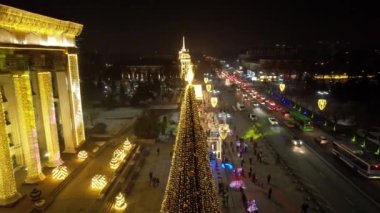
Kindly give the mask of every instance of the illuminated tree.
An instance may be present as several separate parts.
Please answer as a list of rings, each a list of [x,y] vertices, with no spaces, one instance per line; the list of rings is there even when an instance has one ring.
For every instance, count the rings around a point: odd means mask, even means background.
[[[188,85],[185,91],[184,99],[181,106],[180,117],[177,136],[175,144],[172,162],[168,181],[161,209],[161,213],[216,213],[220,212],[218,201],[211,172],[210,163],[207,152],[206,136],[200,124],[200,119],[198,113],[198,105],[195,99],[195,93],[192,85]]]

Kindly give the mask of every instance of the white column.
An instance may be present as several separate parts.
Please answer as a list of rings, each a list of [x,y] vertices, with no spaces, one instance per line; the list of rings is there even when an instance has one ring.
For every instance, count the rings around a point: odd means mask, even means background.
[[[13,80],[15,89],[19,119],[20,131],[20,136],[21,136],[23,152],[26,165],[27,173],[25,181],[27,183],[35,183],[40,181],[44,179],[45,177],[42,172],[41,167],[41,163],[38,143],[35,119],[35,114],[33,105],[33,101],[31,89],[29,73],[27,72],[21,72],[13,75]]]
[[[0,169],[0,206],[10,205],[20,199],[21,197],[20,193],[18,193],[14,174],[11,160],[9,147],[9,143],[6,130],[5,116],[4,112],[2,95],[0,90],[0,160],[1,164]]]
[[[57,126],[56,122],[54,101],[52,87],[52,81],[50,72],[38,72],[37,75],[40,106],[40,110],[43,123],[44,133],[45,140],[48,153],[48,162],[45,164],[49,167],[55,167],[62,164],[63,162],[61,159],[58,139]]]

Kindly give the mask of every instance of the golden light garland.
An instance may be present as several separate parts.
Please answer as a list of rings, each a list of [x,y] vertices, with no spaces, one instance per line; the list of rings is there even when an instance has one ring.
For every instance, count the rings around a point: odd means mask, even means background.
[[[88,155],[87,151],[83,150],[82,149],[79,153],[78,151],[77,158],[78,156],[78,160],[83,161],[87,159]]]
[[[212,85],[211,84],[207,84],[206,87],[206,91],[209,92],[211,91],[212,87]]]
[[[211,102],[211,106],[214,108],[217,106],[218,102],[218,98],[216,97],[211,97],[210,102]]]
[[[327,100],[322,98],[320,100],[319,98],[317,104],[319,109],[322,111],[326,108],[327,104]]]
[[[286,86],[284,83],[280,83],[279,86],[280,91],[283,92],[285,90]]]
[[[96,174],[91,180],[91,188],[95,190],[102,190],[107,184],[108,183],[106,178],[105,175],[100,174]]]
[[[225,140],[227,138],[229,131],[229,125],[227,124],[219,124],[219,133],[222,140]]]
[[[124,193],[123,195],[120,191],[119,193],[115,198],[115,203],[114,205],[115,209],[120,210],[124,210],[127,206],[127,201],[126,203],[125,198]]]
[[[113,156],[110,162],[110,168],[113,169],[117,169],[120,165],[120,160],[118,158],[114,157]]]
[[[52,175],[53,179],[58,180],[64,180],[68,175],[68,173],[67,166],[58,166],[52,170]]]
[[[124,151],[126,151],[130,150],[132,146],[128,138],[127,137],[124,143],[123,142],[123,147]]]

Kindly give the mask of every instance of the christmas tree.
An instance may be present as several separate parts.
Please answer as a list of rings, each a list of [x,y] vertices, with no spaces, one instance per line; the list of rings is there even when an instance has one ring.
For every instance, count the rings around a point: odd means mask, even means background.
[[[201,125],[198,110],[198,105],[195,99],[195,93],[192,85],[188,85],[186,88],[183,101],[181,107],[177,138],[176,137],[172,162],[163,202],[161,208],[161,213],[216,213],[221,212],[219,206],[217,196],[212,178],[210,163],[207,153],[206,137]]]

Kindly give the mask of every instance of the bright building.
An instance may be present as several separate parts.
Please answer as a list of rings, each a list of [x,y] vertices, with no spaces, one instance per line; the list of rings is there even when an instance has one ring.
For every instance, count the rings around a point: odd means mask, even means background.
[[[62,164],[61,152],[75,153],[77,148],[85,141],[85,137],[82,110],[78,64],[77,50],[74,39],[82,32],[82,25],[75,23],[56,19],[33,13],[0,4],[0,160],[1,164],[0,175],[0,205],[7,205],[18,200],[20,196],[17,190],[14,172],[18,169],[25,168],[26,172],[25,183],[36,183],[45,178],[41,167],[54,167]]]

